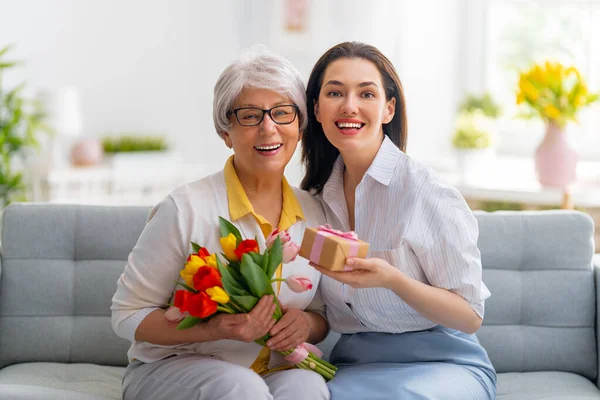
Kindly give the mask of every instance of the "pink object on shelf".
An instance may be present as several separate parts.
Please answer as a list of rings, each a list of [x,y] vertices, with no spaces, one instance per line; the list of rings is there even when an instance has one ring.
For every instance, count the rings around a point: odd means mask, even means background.
[[[77,141],[71,149],[71,163],[76,166],[91,166],[100,164],[103,160],[104,153],[102,144],[99,139],[91,138],[88,138]]]
[[[576,179],[576,170],[578,159],[578,153],[572,148],[567,139],[564,130],[555,124],[551,123],[547,125],[546,133],[535,154],[535,164],[538,181],[544,186],[559,187],[564,187]]]

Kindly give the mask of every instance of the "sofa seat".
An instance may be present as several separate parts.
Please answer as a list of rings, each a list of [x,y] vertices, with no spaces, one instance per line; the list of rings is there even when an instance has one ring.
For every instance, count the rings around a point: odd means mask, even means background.
[[[563,400],[567,399],[572,400],[600,400],[600,391],[594,383],[584,377],[573,373],[559,372],[527,372],[523,373],[502,373],[498,374],[497,388],[497,400],[520,400],[525,399],[530,400],[547,399]]]
[[[7,399],[70,399],[94,400],[101,399],[121,399],[121,383],[125,368],[121,367],[105,366],[91,364],[75,363],[71,364],[59,363],[33,362],[35,363],[24,363],[8,366],[0,370],[0,399]]]

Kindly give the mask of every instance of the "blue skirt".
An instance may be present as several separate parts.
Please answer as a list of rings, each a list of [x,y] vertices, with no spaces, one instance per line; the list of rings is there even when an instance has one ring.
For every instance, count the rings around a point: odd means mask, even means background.
[[[342,335],[331,354],[331,362],[339,368],[334,379],[328,383],[333,400],[360,399],[372,399],[393,400],[398,399],[481,400],[496,399],[496,374],[487,354],[474,334],[470,335],[453,329],[438,326],[428,330],[398,334],[370,332]]]

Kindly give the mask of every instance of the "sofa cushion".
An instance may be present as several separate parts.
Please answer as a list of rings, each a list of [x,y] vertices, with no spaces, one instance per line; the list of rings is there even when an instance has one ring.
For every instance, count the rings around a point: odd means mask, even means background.
[[[145,224],[150,207],[102,207],[67,205],[27,204],[12,204],[3,211],[2,254],[2,276],[0,290],[0,367],[16,363],[31,362],[55,362],[92,363],[119,366],[127,365],[126,351],[131,343],[116,336],[111,327],[111,299],[116,289],[116,283],[124,268],[128,256]]]
[[[483,326],[477,333],[481,343],[486,349],[497,372],[517,372],[560,371],[580,374],[590,379],[595,379],[597,374],[597,357],[594,325],[595,317],[595,294],[594,273],[591,263],[593,252],[593,221],[586,213],[567,211],[545,211],[541,212],[476,212],[480,233],[478,244],[482,255],[483,279],[493,295],[486,302]]]
[[[570,373],[558,372],[528,372],[524,373],[504,373],[498,374],[497,389],[497,400],[521,400],[523,399],[534,400],[542,399],[547,400],[555,399],[553,400],[575,399],[580,400],[600,400],[600,390],[589,380],[579,375]]]
[[[37,363],[25,363],[8,366],[0,370],[0,398],[5,399],[82,399],[86,400],[99,399],[121,399],[121,383],[125,368],[85,364]]]

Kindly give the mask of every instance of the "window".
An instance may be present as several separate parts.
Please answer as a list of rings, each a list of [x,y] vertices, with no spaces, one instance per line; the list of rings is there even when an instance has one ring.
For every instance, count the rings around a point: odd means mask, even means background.
[[[515,118],[517,114],[515,98],[519,70],[528,67],[531,63],[549,59],[576,66],[585,78],[591,91],[600,91],[600,0],[582,1],[555,0],[551,1],[527,1],[487,0],[480,14],[486,22],[475,24],[481,34],[479,43],[480,55],[467,52],[467,58],[481,56],[480,85],[472,85],[490,93],[502,105],[504,116],[498,126],[500,143],[499,148],[500,152],[519,155],[530,155],[542,136],[544,129],[541,121]],[[579,114],[580,124],[570,124],[568,130],[583,158],[600,160],[600,105],[596,103]],[[477,45],[470,47],[477,50]]]

